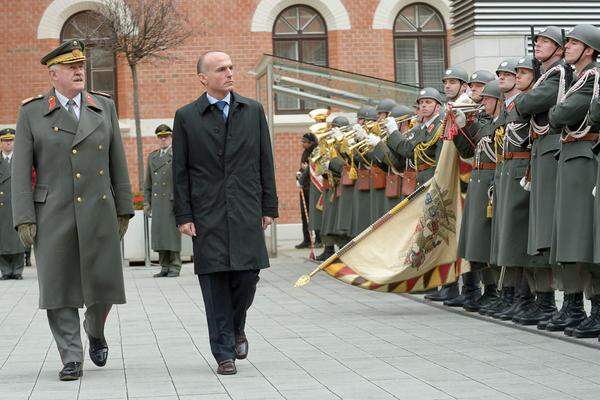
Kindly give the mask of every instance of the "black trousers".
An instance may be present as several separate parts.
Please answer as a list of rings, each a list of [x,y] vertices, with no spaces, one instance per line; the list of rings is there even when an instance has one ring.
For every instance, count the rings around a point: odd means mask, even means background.
[[[252,304],[256,290],[256,285],[259,280],[259,270],[248,270],[246,271],[238,271],[220,272],[198,275],[200,285],[203,297],[209,333],[209,337],[212,354],[218,362],[230,359],[235,359],[235,336],[244,335],[244,331],[247,311]]]

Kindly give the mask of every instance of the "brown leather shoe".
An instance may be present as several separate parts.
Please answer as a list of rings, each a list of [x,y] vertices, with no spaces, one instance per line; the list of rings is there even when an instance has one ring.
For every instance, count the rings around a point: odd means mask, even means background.
[[[223,375],[232,375],[237,373],[237,371],[234,360],[228,359],[230,360],[226,360],[219,362],[217,370],[217,373]]]
[[[241,335],[236,337],[236,343],[235,347],[236,353],[236,358],[239,359],[244,359],[247,357],[248,353],[248,343],[247,339],[245,335]]]

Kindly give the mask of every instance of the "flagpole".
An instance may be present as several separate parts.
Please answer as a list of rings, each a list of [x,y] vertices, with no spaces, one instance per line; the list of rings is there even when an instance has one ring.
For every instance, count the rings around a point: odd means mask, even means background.
[[[419,187],[412,193],[405,198],[375,222],[344,246],[337,252],[331,256],[316,268],[308,274],[300,276],[294,285],[294,287],[300,287],[309,283],[312,277],[332,264],[336,260],[347,252],[352,248],[366,236],[376,229],[400,210],[407,206],[413,199],[430,186],[429,181]]]

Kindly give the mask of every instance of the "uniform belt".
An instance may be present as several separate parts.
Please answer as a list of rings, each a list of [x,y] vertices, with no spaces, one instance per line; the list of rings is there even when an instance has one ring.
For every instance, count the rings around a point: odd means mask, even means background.
[[[589,133],[580,138],[576,138],[572,136],[568,136],[565,138],[561,138],[561,142],[566,143],[582,141],[590,141],[595,142],[599,139],[600,134],[596,133]]]
[[[481,162],[479,163],[474,163],[473,167],[474,169],[485,170],[495,170],[496,168],[496,163],[490,162]]]
[[[421,164],[415,169],[420,172],[436,167],[435,166],[428,164]]]
[[[527,152],[505,152],[504,154],[504,158],[505,160],[514,159],[530,159],[531,157],[531,153]]]

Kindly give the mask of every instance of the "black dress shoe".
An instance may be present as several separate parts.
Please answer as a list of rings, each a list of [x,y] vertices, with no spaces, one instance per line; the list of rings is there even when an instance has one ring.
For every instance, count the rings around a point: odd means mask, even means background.
[[[310,242],[304,242],[304,241],[296,245],[295,246],[296,249],[305,249],[310,247]]]
[[[70,381],[79,379],[83,375],[82,368],[82,362],[69,362],[64,365],[63,369],[59,373],[59,379],[62,381]]]
[[[237,371],[234,360],[228,359],[230,360],[225,360],[218,363],[217,373],[221,375],[233,375],[237,373]]]
[[[22,274],[14,274],[13,276],[12,274],[12,279],[17,280],[23,280]]]
[[[238,359],[243,359],[247,358],[248,352],[248,348],[249,348],[247,339],[245,335],[241,335],[236,337],[236,345],[235,343],[236,357]]]
[[[105,339],[96,338],[88,334],[89,346],[89,352],[90,358],[95,365],[101,367],[105,366],[107,361],[108,355],[108,347],[107,343]]]
[[[153,275],[154,278],[165,277],[166,277],[168,273],[168,269],[164,270],[162,270],[159,272]]]

